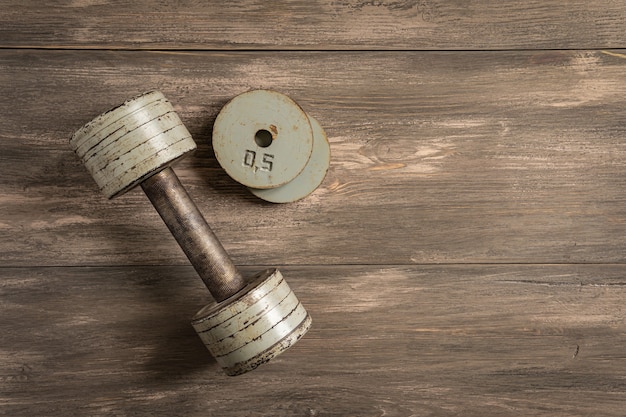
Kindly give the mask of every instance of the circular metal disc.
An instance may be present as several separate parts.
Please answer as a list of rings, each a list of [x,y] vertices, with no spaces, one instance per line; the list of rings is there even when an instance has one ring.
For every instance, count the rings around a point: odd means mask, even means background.
[[[283,203],[292,202],[304,198],[315,190],[322,182],[328,169],[330,162],[330,146],[326,135],[320,124],[313,118],[309,116],[309,120],[313,130],[314,141],[312,154],[307,164],[304,169],[296,178],[284,185],[276,188],[266,189],[260,189],[250,188],[251,192],[258,197],[267,201],[275,203]]]
[[[263,189],[279,187],[293,180],[305,167],[311,155],[313,146],[313,135],[311,125],[306,114],[293,100],[283,94],[267,90],[254,90],[238,95],[226,104],[218,115],[213,128],[213,148],[218,162],[232,178],[248,187]]]

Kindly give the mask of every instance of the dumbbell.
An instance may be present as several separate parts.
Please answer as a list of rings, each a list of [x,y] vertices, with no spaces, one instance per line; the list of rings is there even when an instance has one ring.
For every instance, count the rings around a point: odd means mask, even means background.
[[[175,174],[171,165],[196,149],[196,144],[167,99],[157,90],[133,98],[99,116],[79,129],[70,139],[70,145],[92,175],[100,189],[109,198],[115,198],[139,184],[144,191],[194,267],[215,300],[199,311],[192,319],[192,325],[207,348],[228,375],[238,375],[254,369],[284,351],[304,335],[311,325],[311,318],[277,269],[267,269],[246,280],[238,270]]]
[[[322,183],[330,164],[330,146],[326,135],[320,124],[287,95],[271,90],[253,90],[242,93],[230,100],[219,113],[213,127],[213,148],[218,162],[233,179],[246,186],[256,196],[270,202],[279,203],[293,202],[309,195]]]

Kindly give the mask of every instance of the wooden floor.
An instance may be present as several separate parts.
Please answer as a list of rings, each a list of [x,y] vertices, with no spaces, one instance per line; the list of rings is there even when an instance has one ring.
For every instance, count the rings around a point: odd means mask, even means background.
[[[261,2],[59,0],[50,2],[0,0],[0,416],[624,416],[626,401],[626,48],[626,2],[549,0],[517,2],[437,0],[403,1],[330,0]],[[198,143],[198,152],[175,169],[237,265],[250,274],[268,266],[278,266],[313,317],[313,328],[301,341],[274,361],[240,377],[225,376],[195,334],[188,321],[211,297],[141,190],[107,201],[68,145],[69,135],[93,117],[130,97],[157,88],[169,98]],[[325,182],[314,194],[295,204],[275,205],[262,202],[223,173],[211,149],[211,127],[220,108],[235,95],[259,87],[287,93],[324,126],[331,142],[332,160]]]

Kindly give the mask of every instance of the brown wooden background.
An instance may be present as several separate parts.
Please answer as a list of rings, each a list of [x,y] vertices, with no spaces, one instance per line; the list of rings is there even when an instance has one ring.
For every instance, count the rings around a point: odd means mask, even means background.
[[[165,1],[62,0],[45,2],[0,0],[0,416],[497,416],[624,416],[626,399],[626,49],[626,3],[612,0],[503,2],[480,0]],[[235,261],[249,274],[266,266],[279,266],[313,317],[314,326],[304,339],[274,362],[236,379],[223,375],[189,325],[190,318],[210,297],[150,204],[138,189],[116,200],[106,201],[67,144],[70,134],[93,117],[132,96],[150,89],[160,89],[174,104],[199,145],[198,153],[177,165],[178,174]],[[288,94],[325,127],[331,143],[332,163],[324,184],[307,199],[288,205],[264,204],[227,176],[216,162],[210,145],[212,121],[226,101],[243,91],[265,87]]]

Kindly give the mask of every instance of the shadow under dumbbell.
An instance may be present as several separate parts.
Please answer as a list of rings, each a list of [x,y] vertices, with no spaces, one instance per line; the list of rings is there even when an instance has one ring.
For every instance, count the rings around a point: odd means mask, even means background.
[[[150,307],[149,314],[140,316],[132,323],[138,338],[142,334],[146,335],[144,340],[138,340],[139,345],[143,344],[147,354],[142,363],[148,378],[155,381],[179,379],[203,372],[208,368],[220,369],[215,360],[207,350],[191,326],[190,321],[193,316],[207,301],[204,296],[206,292],[199,284],[192,267],[145,267],[152,272],[152,277],[137,282],[141,288],[137,288],[138,297],[143,294],[144,300]]]
[[[157,381],[182,379],[203,372],[208,368],[214,368],[217,373],[221,369],[202,343],[188,321],[184,323],[177,321],[171,326],[162,330],[161,338],[154,347],[153,353],[144,365],[145,371],[150,375],[150,379]]]

